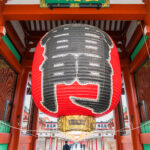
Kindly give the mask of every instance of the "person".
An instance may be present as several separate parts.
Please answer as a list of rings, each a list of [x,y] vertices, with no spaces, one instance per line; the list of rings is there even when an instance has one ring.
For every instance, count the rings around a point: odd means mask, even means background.
[[[70,148],[68,144],[68,141],[65,141],[65,145],[63,146],[63,150],[70,150]]]

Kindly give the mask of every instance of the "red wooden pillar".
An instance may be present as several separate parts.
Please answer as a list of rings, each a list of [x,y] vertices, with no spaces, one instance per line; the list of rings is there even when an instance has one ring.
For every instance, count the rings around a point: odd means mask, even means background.
[[[93,150],[93,138],[92,140],[92,150]]]
[[[128,101],[128,108],[130,124],[131,134],[131,141],[133,149],[134,150],[143,150],[143,149],[140,139],[140,128],[139,128],[135,130],[131,130],[134,128],[138,128],[136,127],[140,126],[140,117],[138,108],[138,104],[136,95],[134,79],[133,80],[133,75],[134,74],[130,73],[129,67],[129,63],[127,60],[126,63],[122,69],[124,79],[126,90],[127,97]]]
[[[34,111],[34,113],[33,117],[34,115],[33,120],[32,129],[35,131],[31,133],[34,135],[32,139],[32,144],[33,142],[32,146],[33,144],[32,149],[32,150],[36,150],[36,147],[38,136],[37,132],[38,128],[38,122],[39,114],[38,109],[34,103],[34,109],[33,107]]]
[[[150,0],[145,0],[146,13],[145,22],[147,25],[150,25]]]
[[[97,150],[97,137],[96,139],[96,150]]]
[[[3,15],[4,5],[4,1],[2,1],[4,0],[0,1],[0,26],[4,26],[4,21],[5,23]]]
[[[119,118],[118,114],[119,116],[118,111],[118,106],[114,109],[113,114],[114,112],[114,120],[115,132],[114,136],[116,145],[116,150],[121,150],[121,146],[120,137],[120,132],[116,132],[119,130],[120,130],[119,122]]]
[[[1,36],[4,36],[5,33],[4,32],[5,30],[3,17],[1,15],[0,17],[0,39],[1,41]]]
[[[51,150],[51,145],[52,139],[50,135],[50,137],[49,148],[49,150]]]
[[[21,118],[22,110],[24,95],[28,73],[25,69],[22,69],[20,64],[19,64],[17,60],[11,52],[4,42],[1,38],[4,34],[5,29],[4,24],[5,26],[5,20],[2,13],[3,11],[4,5],[4,1],[0,1],[0,52],[1,54],[13,68],[18,74],[17,82],[16,87],[14,100],[12,113],[11,116],[11,120],[10,122],[11,126],[14,126],[20,129]],[[19,144],[20,130],[12,128],[11,127],[10,134],[11,132],[10,142],[9,140],[8,150],[13,150],[11,149],[18,150]]]
[[[56,150],[58,150],[58,139],[57,137],[56,144]]]
[[[17,129],[17,130],[13,128],[11,128],[10,133],[11,133],[11,137],[10,142],[8,146],[8,150],[18,150],[19,146],[19,143],[21,131],[20,132],[21,126],[22,114],[23,110],[23,106],[25,91],[28,74],[28,70],[27,72],[24,68],[21,73],[18,76],[16,88],[14,100],[12,113],[11,115],[11,119],[10,123],[12,127],[13,126],[19,129]]]

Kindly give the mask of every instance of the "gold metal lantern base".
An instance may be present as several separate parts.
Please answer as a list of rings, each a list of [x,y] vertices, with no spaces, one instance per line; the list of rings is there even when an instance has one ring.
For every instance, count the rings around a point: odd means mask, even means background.
[[[59,118],[58,122],[58,126],[59,130],[63,132],[72,131],[78,131],[89,132],[95,130],[96,126],[96,122],[94,117],[90,116],[74,115],[72,116],[63,116]]]

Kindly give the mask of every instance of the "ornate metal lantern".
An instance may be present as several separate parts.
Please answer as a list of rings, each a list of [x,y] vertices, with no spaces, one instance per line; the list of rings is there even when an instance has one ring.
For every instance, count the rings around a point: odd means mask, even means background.
[[[34,101],[38,108],[47,114],[54,117],[60,117],[59,121],[61,130],[64,131],[76,130],[79,129],[77,125],[82,126],[81,128],[85,131],[89,131],[94,129],[93,124],[95,124],[94,118],[99,117],[112,111],[118,103],[120,98],[121,92],[121,75],[120,64],[117,49],[113,41],[106,33],[99,29],[95,27],[87,25],[77,24],[69,24],[62,26],[58,27],[44,35],[38,44],[35,53],[33,62],[32,75],[32,93]],[[87,128],[83,128],[84,124]],[[70,124],[72,128],[69,127]],[[87,125],[91,124],[91,126]]]

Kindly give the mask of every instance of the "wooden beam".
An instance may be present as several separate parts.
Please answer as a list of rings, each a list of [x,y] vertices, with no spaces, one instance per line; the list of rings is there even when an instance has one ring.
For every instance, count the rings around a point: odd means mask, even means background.
[[[140,117],[139,112],[138,103],[136,95],[135,85],[134,81],[133,74],[130,73],[129,67],[129,63],[126,63],[126,64],[122,70],[124,80],[125,84],[125,86],[127,97],[128,110],[129,114],[130,127],[131,131],[130,130],[131,140],[133,150],[143,150],[142,144],[140,142],[140,128],[137,128],[140,124]],[[134,128],[136,128],[138,129],[134,130],[131,130]]]
[[[34,103],[34,113],[33,117],[34,115],[33,119],[32,130],[36,130],[35,131],[31,133],[34,135],[32,139],[32,150],[36,150],[37,141],[38,133],[37,132],[38,128],[38,124],[39,114],[38,109]]]
[[[24,63],[24,62],[26,59],[31,60],[33,60],[34,54],[34,52],[26,52],[25,56],[24,57],[25,60],[22,60],[23,65]]]
[[[18,144],[31,144],[32,142],[32,138],[34,137],[26,135],[21,135],[20,138],[20,143]]]
[[[127,143],[125,144],[129,143],[127,144],[131,143],[131,137],[129,136],[121,136],[120,139],[121,144],[122,143]]]
[[[150,54],[150,47],[148,50],[146,44],[144,44],[142,48],[131,63],[129,67],[130,68],[130,72],[133,73],[134,73],[146,58],[148,55],[149,52]]]
[[[33,59],[23,59],[22,64],[22,66],[28,70],[30,73],[32,70],[32,65]]]
[[[125,23],[124,32],[127,33],[131,23],[131,21],[126,21]]]
[[[150,27],[150,0],[145,0],[146,13],[145,20],[144,20],[147,26],[148,24]]]
[[[150,144],[150,133],[143,133],[145,134],[140,134],[141,144]]]
[[[25,48],[22,43],[18,35],[14,29],[11,23],[7,21],[5,25],[6,29],[6,32],[14,45],[17,49],[20,55],[22,56],[24,51],[25,51]]]
[[[6,60],[13,68],[17,73],[20,73],[22,69],[21,66],[15,57],[9,49],[2,39],[0,39],[0,53]]]
[[[4,26],[0,26],[0,36],[4,36],[5,34],[5,27]]]
[[[28,31],[24,21],[19,21],[20,24],[24,34],[24,37]]]
[[[116,107],[113,112],[114,114],[114,119],[115,133],[115,137],[114,135],[116,146],[116,150],[120,150],[121,149],[120,136],[121,138],[120,133],[121,132],[116,132],[119,130],[120,130],[119,116],[118,111],[118,107]]]
[[[4,6],[5,2],[2,0],[0,2],[0,26],[4,26],[5,24],[5,20],[3,14],[4,7],[5,5]]]
[[[121,70],[122,70],[127,66],[125,65],[130,63],[129,59],[126,58],[122,59],[124,58],[120,59]]]
[[[122,32],[122,41],[124,49],[123,47],[124,54],[125,52],[125,46],[127,38],[127,33],[131,23],[131,21],[126,21],[125,24],[124,28]]]
[[[26,84],[28,76],[28,70],[27,72],[24,68],[21,73],[18,76],[16,87],[14,100],[12,110],[11,119],[10,124],[11,122],[11,126],[14,126],[18,128],[19,129],[21,129],[21,125],[22,119],[23,108],[25,92]],[[11,138],[10,142],[8,146],[8,150],[18,150],[20,141],[21,134],[21,130],[17,130],[13,128],[12,127],[10,131],[11,133]]]
[[[136,45],[140,39],[143,33],[142,28],[141,30],[141,25],[139,24],[133,34],[126,48],[127,55],[130,56],[130,55],[134,49]]]
[[[24,34],[25,38],[24,38],[26,50],[26,51],[30,50],[27,48],[27,44],[29,43],[30,39],[29,40],[30,37],[28,33],[28,29],[26,25],[25,21],[19,21],[20,24]],[[29,22],[29,21],[28,20],[28,22]]]
[[[10,139],[10,135],[11,137],[10,133],[0,133],[0,144],[5,144],[9,143]]]
[[[94,8],[87,8],[89,9],[83,8],[72,8],[68,9],[68,8],[55,9],[51,10],[48,8],[40,8],[40,6],[38,5],[5,5],[4,12],[3,14],[6,20],[69,20],[67,19],[74,20],[87,20],[93,18],[93,20],[144,20],[144,19],[146,15],[145,5],[141,4],[135,5],[137,4],[131,4],[133,5],[127,4],[112,4],[111,3],[110,8],[102,8],[98,10]]]
[[[120,129],[125,129],[125,123],[123,109],[122,98],[120,98],[120,100],[117,106],[118,112],[118,113],[119,119],[118,117],[119,121]],[[123,130],[119,132],[121,133],[120,134],[121,136],[125,133],[127,132]],[[123,88],[122,87],[122,89],[123,89]],[[122,94],[122,93],[121,92],[121,94]]]

